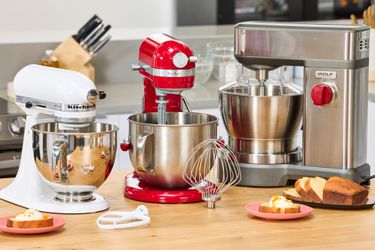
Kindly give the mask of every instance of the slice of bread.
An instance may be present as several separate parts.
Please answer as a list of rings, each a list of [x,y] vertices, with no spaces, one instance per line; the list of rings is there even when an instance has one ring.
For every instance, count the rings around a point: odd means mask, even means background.
[[[323,199],[323,190],[325,185],[327,181],[324,179],[320,177],[314,177],[308,179],[305,184],[305,190],[307,194],[312,200],[312,202],[318,203],[322,203]]]
[[[300,211],[300,206],[295,204],[294,206],[288,207],[281,207],[269,206],[269,203],[264,203],[259,205],[259,212],[269,213],[286,214],[295,213],[299,213]]]
[[[18,228],[41,228],[53,226],[53,218],[48,216],[49,217],[44,218],[41,220],[15,220],[15,218],[9,218],[7,221],[7,227]]]
[[[310,202],[314,201],[313,200],[307,192],[306,189],[306,182],[311,178],[309,177],[303,177],[299,179],[295,182],[295,188],[299,195],[302,197],[303,201]]]
[[[297,189],[293,188],[291,189],[290,189],[283,191],[283,196],[288,199],[290,199],[296,201],[303,201],[303,199],[296,190]]]

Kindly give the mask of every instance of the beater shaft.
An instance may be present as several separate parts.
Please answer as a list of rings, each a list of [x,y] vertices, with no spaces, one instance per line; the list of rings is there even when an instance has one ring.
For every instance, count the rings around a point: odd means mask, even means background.
[[[157,100],[156,101],[158,105],[158,115],[157,113],[158,120],[158,124],[166,124],[166,105],[168,102],[168,100],[166,100],[165,101],[164,96],[159,96],[159,99]]]

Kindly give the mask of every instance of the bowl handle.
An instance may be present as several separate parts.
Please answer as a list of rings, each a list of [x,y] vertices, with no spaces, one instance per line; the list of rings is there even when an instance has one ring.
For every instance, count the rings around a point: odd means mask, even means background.
[[[152,134],[153,136],[152,126],[150,132],[148,132],[146,127],[146,131],[142,132],[144,133],[139,134],[136,141],[136,148],[137,146],[136,154],[137,164],[136,168],[138,171],[151,173],[149,172],[154,172],[155,170],[152,163],[152,145],[150,145],[152,142]]]

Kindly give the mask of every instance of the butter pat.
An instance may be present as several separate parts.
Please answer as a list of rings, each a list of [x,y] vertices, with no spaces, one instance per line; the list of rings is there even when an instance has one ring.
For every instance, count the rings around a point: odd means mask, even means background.
[[[269,204],[270,207],[274,207],[283,208],[292,207],[294,206],[293,202],[285,198],[284,196],[275,195],[270,199]]]
[[[43,214],[38,211],[34,209],[29,209],[24,212],[18,214],[14,219],[14,220],[19,221],[28,221],[39,220],[43,220]]]

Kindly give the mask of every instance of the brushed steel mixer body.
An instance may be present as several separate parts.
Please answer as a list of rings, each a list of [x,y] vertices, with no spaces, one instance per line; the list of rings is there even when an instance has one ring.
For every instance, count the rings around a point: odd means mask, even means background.
[[[246,67],[252,69],[271,69],[286,65],[304,66],[303,93],[303,155],[301,162],[285,162],[281,164],[261,164],[253,161],[251,157],[240,157],[243,176],[242,185],[259,186],[281,186],[286,184],[288,180],[295,179],[301,176],[312,176],[316,175],[327,177],[334,175],[340,175],[361,183],[366,180],[361,177],[370,175],[370,168],[366,162],[367,140],[368,70],[369,44],[369,31],[367,26],[357,25],[322,25],[302,23],[246,22],[236,24],[234,33],[235,41],[234,53],[237,60]],[[221,110],[226,127],[235,126],[228,118],[228,111],[221,92]],[[239,146],[243,138],[239,138],[229,131],[230,141],[236,141]],[[236,148],[238,155],[245,154],[240,148]],[[265,125],[269,121],[263,121]]]

